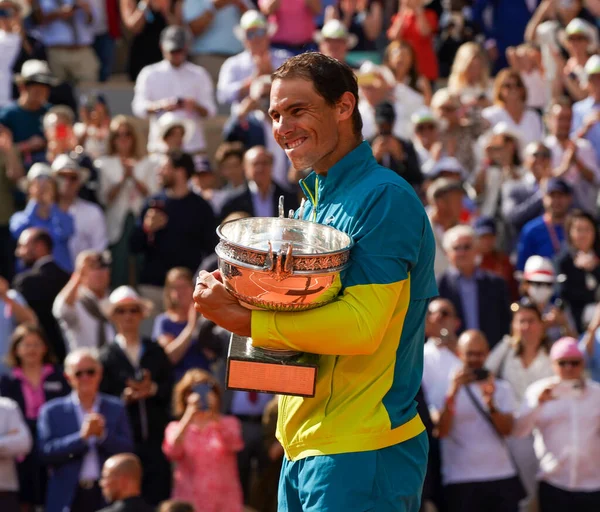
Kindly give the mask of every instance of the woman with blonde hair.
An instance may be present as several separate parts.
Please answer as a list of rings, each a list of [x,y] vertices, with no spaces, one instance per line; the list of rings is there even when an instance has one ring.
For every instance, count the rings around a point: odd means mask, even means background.
[[[502,122],[509,128],[517,133],[523,146],[541,140],[543,136],[543,125],[540,115],[526,106],[527,98],[527,90],[519,72],[508,68],[500,71],[494,80],[493,99],[493,105],[482,110],[482,117],[489,122],[492,128]]]
[[[142,158],[142,147],[133,121],[128,116],[118,115],[111,121],[109,135],[107,156],[99,158],[95,162],[100,178],[99,198],[105,209],[110,248],[112,255],[112,286],[134,284],[133,274],[130,267],[129,239],[134,226],[134,219],[138,216],[147,197],[158,191],[158,184],[153,167],[146,158]]]
[[[164,290],[164,302],[165,312],[157,316],[154,322],[152,338],[162,346],[173,367],[175,382],[182,378],[186,371],[193,368],[199,368],[209,371],[211,362],[220,351],[220,347],[210,347],[206,344],[202,344],[199,338],[201,325],[193,301],[194,284],[191,271],[184,267],[176,267],[167,272]]]
[[[232,416],[224,416],[219,413],[221,403],[221,392],[215,379],[207,372],[196,369],[187,371],[175,388],[173,400],[173,413],[179,420],[170,423],[166,428],[163,445],[163,450],[168,459],[175,462],[173,492],[172,497],[178,500],[184,500],[193,504],[197,512],[241,512],[243,508],[243,497],[239,477],[236,454],[243,448],[240,420]]]
[[[472,42],[467,42],[460,46],[456,54],[448,81],[448,87],[449,91],[460,96],[462,102],[466,104],[472,104],[476,103],[482,106],[486,106],[490,105],[492,84],[490,78],[490,71],[487,56],[484,50],[479,44]]]

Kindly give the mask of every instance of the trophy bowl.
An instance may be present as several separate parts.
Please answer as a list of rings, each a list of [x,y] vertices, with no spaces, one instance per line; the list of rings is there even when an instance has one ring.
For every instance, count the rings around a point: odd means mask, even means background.
[[[230,221],[220,226],[217,230],[220,241],[216,249],[224,284],[236,298],[249,307],[279,311],[291,311],[306,310],[322,306],[335,298],[340,289],[339,273],[348,265],[353,240],[348,235],[332,227],[307,221],[280,217],[253,217]]]

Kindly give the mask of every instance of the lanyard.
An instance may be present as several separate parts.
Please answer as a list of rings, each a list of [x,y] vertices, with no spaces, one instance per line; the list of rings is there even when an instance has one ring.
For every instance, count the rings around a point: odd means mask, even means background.
[[[554,225],[551,220],[550,216],[548,214],[544,214],[543,219],[545,224],[553,246],[555,254],[560,251],[561,245],[556,229]]]

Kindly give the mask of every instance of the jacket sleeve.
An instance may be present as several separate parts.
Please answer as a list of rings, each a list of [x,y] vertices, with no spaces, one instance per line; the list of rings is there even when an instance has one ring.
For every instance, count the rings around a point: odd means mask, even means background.
[[[125,407],[119,405],[118,410],[118,420],[117,420],[114,432],[109,431],[102,441],[98,446],[99,449],[105,452],[108,457],[119,453],[130,452],[134,450],[133,438],[128,416]]]
[[[143,220],[148,209],[148,202],[146,202],[139,216],[136,221],[130,240],[130,247],[133,253],[137,253],[144,252],[149,248],[147,235],[143,229]]]
[[[6,407],[5,413],[8,415],[8,432],[0,436],[0,458],[13,457],[21,456],[26,454],[31,450],[32,444],[32,438],[29,429],[24,421],[20,410],[16,402],[11,400]]]
[[[256,310],[252,312],[252,338],[254,346],[293,349],[316,354],[337,355],[361,355],[374,353],[383,339],[393,315],[399,309],[408,308],[409,294],[403,293],[404,287],[410,286],[409,273],[417,261],[423,236],[426,229],[430,229],[428,220],[417,196],[396,185],[387,185],[377,190],[372,201],[367,201],[359,208],[352,232],[355,243],[350,256],[351,264],[343,279],[344,288],[342,294],[332,302],[319,308],[307,311],[289,313]],[[405,304],[399,304],[400,295],[407,298]]]
[[[41,408],[37,426],[40,456],[43,462],[47,464],[59,464],[67,461],[75,456],[83,456],[88,450],[88,445],[78,431],[60,437],[56,435],[57,424],[53,423],[50,411],[46,404]]]
[[[528,196],[523,200],[510,193],[502,199],[502,216],[518,231],[530,220],[541,214],[543,210],[542,197],[543,195],[539,189],[532,194]]]

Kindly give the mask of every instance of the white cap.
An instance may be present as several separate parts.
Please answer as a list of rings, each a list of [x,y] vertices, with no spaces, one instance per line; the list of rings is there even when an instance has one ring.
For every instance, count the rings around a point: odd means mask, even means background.
[[[277,25],[269,22],[267,20],[263,14],[256,10],[249,10],[244,13],[240,19],[240,23],[234,29],[234,34],[239,40],[244,41],[246,37],[245,36],[247,31],[253,29],[260,29],[262,28],[267,29],[269,37],[273,35],[277,30]]]
[[[42,163],[34,163],[29,170],[26,177],[28,182],[30,182],[38,178],[52,178],[52,170],[48,164]]]
[[[600,55],[592,55],[587,61],[584,68],[585,72],[588,76],[598,74],[600,74]]]
[[[353,48],[358,44],[358,37],[354,34],[349,33],[345,25],[340,20],[332,19],[325,23],[321,30],[314,33],[314,38],[315,42],[320,43],[325,39],[345,39],[349,50]]]
[[[81,183],[87,182],[90,176],[90,172],[89,169],[80,166],[77,161],[72,158],[67,154],[59,154],[54,160],[51,167],[52,173],[55,175],[60,172],[69,171],[79,174],[79,178]]]
[[[130,304],[139,305],[142,309],[145,316],[148,316],[153,308],[152,302],[143,298],[130,286],[120,286],[113,291],[108,298],[102,305],[102,309],[105,315],[108,317],[112,316],[114,309],[121,305]]]
[[[561,282],[565,280],[564,275],[556,276],[552,261],[548,258],[537,255],[533,255],[528,258],[525,264],[524,270],[520,275],[520,279],[527,281],[550,283]]]

